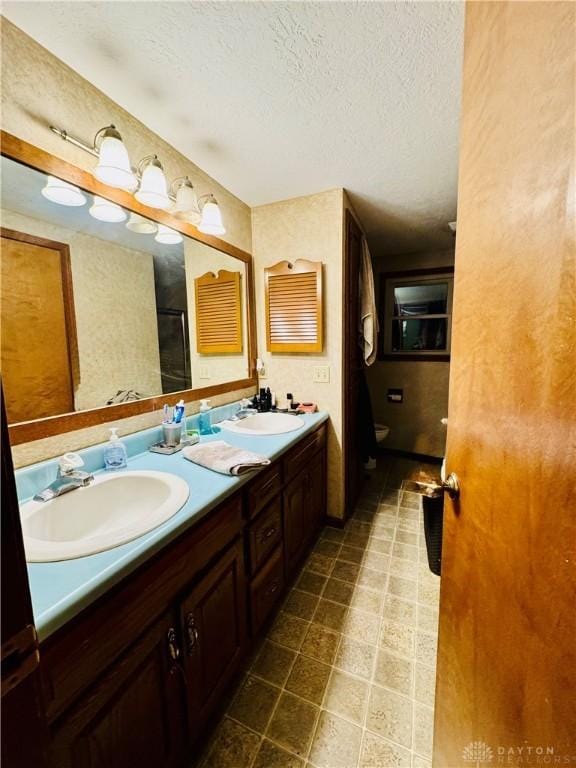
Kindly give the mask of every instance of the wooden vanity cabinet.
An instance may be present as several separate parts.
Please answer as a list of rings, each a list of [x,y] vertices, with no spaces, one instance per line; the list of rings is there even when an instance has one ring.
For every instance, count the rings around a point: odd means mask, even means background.
[[[241,542],[237,540],[182,601],[179,608],[182,633],[182,664],[186,681],[189,729],[193,739],[207,720],[219,701],[227,685],[238,669],[246,648],[246,592],[244,575],[243,548]]]
[[[180,764],[186,739],[184,688],[184,681],[178,666],[176,638],[177,623],[173,614],[168,613],[159,618],[84,694],[71,708],[61,722],[55,724],[51,747],[51,764],[56,768],[125,768],[132,765],[144,768],[174,767]]]
[[[41,645],[41,666],[47,715],[51,733],[51,765],[55,768],[124,768],[128,766],[178,768],[185,766],[193,748],[207,733],[210,718],[217,713],[225,691],[240,669],[250,643],[270,620],[295,569],[316,538],[325,508],[325,426],[321,426],[216,508]]]

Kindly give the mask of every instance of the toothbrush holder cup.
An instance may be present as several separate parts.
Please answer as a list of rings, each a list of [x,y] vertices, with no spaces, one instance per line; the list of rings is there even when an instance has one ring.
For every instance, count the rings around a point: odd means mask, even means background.
[[[174,447],[178,446],[181,440],[182,424],[180,423],[168,423],[162,425],[163,429],[163,440],[165,445],[169,447]]]

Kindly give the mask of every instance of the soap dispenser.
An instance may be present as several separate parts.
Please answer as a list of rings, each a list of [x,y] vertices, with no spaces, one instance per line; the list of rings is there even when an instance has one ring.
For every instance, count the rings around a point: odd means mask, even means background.
[[[201,400],[199,419],[199,431],[200,435],[208,435],[212,434],[211,417],[210,410],[211,412],[211,407],[208,399]]]
[[[108,471],[113,471],[125,468],[127,467],[127,451],[125,446],[120,440],[117,434],[117,428],[110,428],[110,439],[104,449],[104,459],[105,469]]]

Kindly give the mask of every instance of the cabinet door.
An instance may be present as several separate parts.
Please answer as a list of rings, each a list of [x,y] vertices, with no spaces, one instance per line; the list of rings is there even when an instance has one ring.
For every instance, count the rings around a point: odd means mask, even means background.
[[[307,541],[306,510],[306,501],[308,482],[308,476],[305,472],[295,477],[285,488],[283,501],[284,515],[285,566],[288,577],[292,574],[300,559]]]
[[[246,606],[244,561],[241,543],[237,542],[227,551],[181,603],[181,617],[183,637],[183,652],[189,702],[190,729],[193,734],[199,729],[213,710],[226,686],[236,671],[244,653],[246,634]]]
[[[311,462],[308,471],[308,489],[309,497],[307,505],[310,511],[309,528],[310,539],[314,540],[322,523],[325,513],[326,482],[325,463],[325,451],[320,451]]]
[[[175,623],[168,614],[153,625],[82,697],[65,715],[62,724],[54,731],[51,752],[51,765],[57,768],[121,768],[132,766],[155,768],[175,766],[180,762],[184,743],[185,727],[185,700],[182,670],[178,663],[179,649],[176,643]]]

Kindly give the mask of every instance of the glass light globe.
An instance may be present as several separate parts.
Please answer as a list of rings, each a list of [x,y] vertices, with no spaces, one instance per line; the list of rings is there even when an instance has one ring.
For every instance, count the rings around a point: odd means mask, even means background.
[[[156,158],[152,158],[145,166],[143,170],[139,189],[134,195],[137,200],[143,204],[153,208],[164,209],[168,208],[171,202],[168,195],[166,179],[161,164]]]
[[[154,222],[143,217],[136,213],[132,212],[126,226],[129,230],[139,234],[155,234],[158,230],[158,225]]]
[[[158,224],[158,231],[155,237],[156,241],[162,244],[173,245],[181,243],[183,239],[180,233],[162,224]]]
[[[99,159],[93,174],[98,180],[110,186],[134,192],[138,185],[137,179],[132,170],[127,150],[120,135],[111,125],[104,131],[99,150]]]
[[[213,196],[211,196],[204,205],[202,211],[202,218],[198,230],[207,234],[218,235],[225,234],[226,231],[223,225],[220,209],[217,202]]]
[[[52,176],[48,176],[45,187],[41,190],[41,194],[50,201],[61,205],[78,207],[86,204],[87,198],[79,188],[62,180]]]
[[[94,196],[94,201],[89,210],[89,214],[94,218],[100,221],[111,223],[118,223],[124,221],[126,218],[126,212],[118,205],[112,202],[98,196]]]

